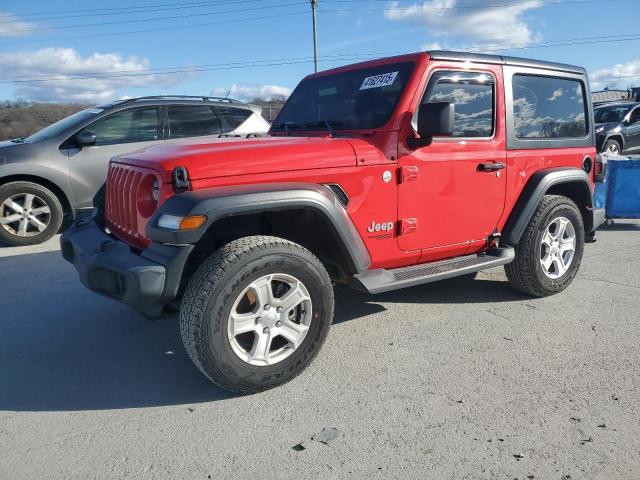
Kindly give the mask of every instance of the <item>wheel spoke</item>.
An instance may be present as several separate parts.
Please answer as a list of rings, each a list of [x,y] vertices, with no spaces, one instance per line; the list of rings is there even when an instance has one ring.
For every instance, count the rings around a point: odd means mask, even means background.
[[[554,257],[552,262],[554,266],[554,272],[558,277],[561,276],[566,272],[566,268],[563,262],[560,257]]]
[[[11,199],[8,199],[3,202],[4,206],[13,210],[14,212],[19,213],[23,213],[24,210],[23,207],[18,204]]]
[[[291,345],[294,349],[298,347],[306,334],[308,327],[305,325],[295,323],[287,319],[282,324],[282,325],[278,331],[278,334],[285,338]]]
[[[554,239],[549,230],[550,229],[547,229],[542,239],[542,244],[548,247],[551,247],[552,244]]]
[[[27,235],[28,220],[24,218],[22,218],[19,223],[19,225],[16,233],[17,233],[18,236],[22,236],[23,237]]]
[[[40,232],[44,231],[47,227],[47,224],[44,223],[38,219],[34,216],[30,216],[28,219],[29,223],[30,223],[36,227]]]
[[[262,363],[268,363],[269,359],[269,354],[271,347],[272,339],[272,335],[270,331],[266,333],[260,332],[256,333],[253,346],[249,355],[249,360],[252,361]]]
[[[273,297],[272,290],[271,280],[271,276],[263,277],[264,278],[259,279],[250,285],[250,289],[255,293],[257,306],[261,309],[268,305],[272,304]]]
[[[564,240],[560,242],[559,250],[560,254],[562,254],[566,252],[571,252],[575,251],[575,240],[574,238],[570,238]]]
[[[254,331],[256,327],[256,320],[257,314],[251,313],[245,314],[231,313],[232,327],[233,328],[229,329],[230,337],[234,337],[241,334],[249,332]]]
[[[274,299],[275,304],[281,307],[284,311],[286,313],[296,307],[301,303],[309,299],[308,295],[299,282],[283,297],[278,299]]]
[[[566,231],[567,226],[569,223],[568,219],[561,218],[557,220],[559,220],[559,224],[558,228],[556,232],[556,239],[561,240],[563,239]]]
[[[50,210],[49,206],[45,205],[40,207],[34,208],[31,211],[32,215],[36,216],[39,215],[46,214],[50,214]]]
[[[29,210],[32,208],[33,204],[33,200],[35,196],[36,195],[30,194],[25,194],[25,199],[23,204],[23,208],[27,210]]]
[[[18,221],[23,217],[19,214],[13,214],[4,217],[0,217],[0,224],[5,225]]]
[[[541,260],[542,265],[546,272],[548,273],[551,266],[553,262],[554,258],[552,255],[548,254],[547,253],[546,257]]]

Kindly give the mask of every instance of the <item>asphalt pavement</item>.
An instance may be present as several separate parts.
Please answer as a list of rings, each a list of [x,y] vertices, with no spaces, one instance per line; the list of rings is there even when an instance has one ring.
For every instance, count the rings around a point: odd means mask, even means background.
[[[551,298],[532,299],[511,290],[501,269],[479,274],[476,279],[461,278],[376,296],[340,289],[336,291],[336,317],[327,342],[312,366],[291,383],[264,393],[236,398],[215,387],[192,365],[181,344],[176,320],[149,322],[126,307],[85,290],[72,267],[61,259],[56,238],[40,247],[0,249],[0,479],[154,479],[287,478],[572,479],[638,479],[640,472],[640,221],[620,221],[599,233],[598,243],[587,246],[581,270],[568,290]]]

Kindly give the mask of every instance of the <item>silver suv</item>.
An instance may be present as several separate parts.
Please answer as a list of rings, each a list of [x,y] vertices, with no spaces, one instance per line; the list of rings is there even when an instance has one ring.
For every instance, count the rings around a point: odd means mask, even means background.
[[[154,96],[115,101],[79,112],[51,125],[28,137],[0,142],[0,242],[14,246],[37,244],[49,239],[77,214],[90,211],[99,199],[106,177],[109,159],[157,144],[188,141],[196,136],[199,142],[227,136],[249,136],[265,134],[269,128],[268,122],[261,117],[259,108],[226,98],[174,96]]]

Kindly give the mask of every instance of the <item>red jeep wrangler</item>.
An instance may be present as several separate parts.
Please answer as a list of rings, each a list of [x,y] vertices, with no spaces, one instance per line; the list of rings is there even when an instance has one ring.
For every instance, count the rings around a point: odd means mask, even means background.
[[[504,265],[510,284],[533,296],[548,296],[566,289],[578,271],[585,242],[595,241],[594,230],[603,222],[604,212],[593,208],[593,186],[603,167],[596,156],[589,86],[585,70],[574,66],[507,57],[450,52],[428,52],[375,60],[307,76],[291,95],[266,138],[224,138],[216,142],[158,146],[111,160],[104,204],[91,219],[78,220],[61,238],[63,257],[75,265],[84,284],[93,291],[124,302],[150,318],[178,311],[183,344],[195,364],[209,379],[227,390],[244,393],[259,391],[291,380],[311,362],[326,338],[334,310],[333,283],[344,283],[372,294],[412,286]]]

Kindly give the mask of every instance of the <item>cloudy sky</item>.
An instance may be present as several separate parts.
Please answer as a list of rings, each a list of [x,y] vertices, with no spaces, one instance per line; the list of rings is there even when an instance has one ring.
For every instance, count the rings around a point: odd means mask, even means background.
[[[0,7],[0,99],[52,100],[97,103],[117,98],[150,94],[230,95],[242,99],[288,93],[301,78],[313,70],[309,0],[296,0],[113,0],[107,3],[94,0],[2,0]],[[590,71],[595,88],[640,86],[640,31],[637,27],[640,0],[432,0],[424,2],[373,0],[319,0],[319,28],[320,64],[323,69],[372,57],[428,49],[464,49],[530,57],[582,65]]]

